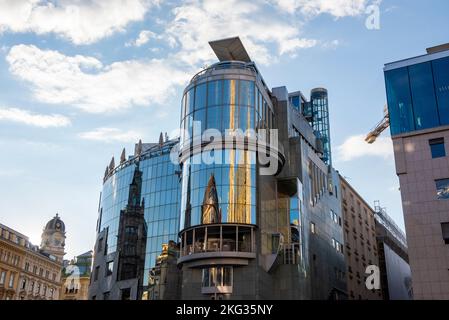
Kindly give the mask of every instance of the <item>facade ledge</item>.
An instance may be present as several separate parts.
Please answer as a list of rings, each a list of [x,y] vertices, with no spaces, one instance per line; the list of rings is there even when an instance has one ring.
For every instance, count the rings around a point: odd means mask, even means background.
[[[210,252],[194,253],[179,258],[177,263],[180,264],[197,260],[206,260],[210,259],[213,261],[219,259],[229,259],[234,260],[229,264],[241,264],[236,261],[239,260],[248,260],[256,258],[256,253],[250,252],[226,252],[220,251],[222,252]],[[242,265],[247,265],[247,261],[242,261]],[[211,264],[210,262],[206,264]]]

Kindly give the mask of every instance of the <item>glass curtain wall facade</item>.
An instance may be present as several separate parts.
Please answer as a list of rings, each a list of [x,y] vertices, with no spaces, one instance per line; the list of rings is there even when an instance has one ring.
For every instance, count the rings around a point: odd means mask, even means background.
[[[256,85],[254,80],[225,79],[223,80],[211,80],[195,85],[191,85],[184,94],[181,107],[181,128],[184,134],[181,137],[181,147],[190,142],[188,137],[195,138],[202,135],[205,129],[216,129],[222,133],[226,130],[240,129],[244,131],[251,129],[261,128],[268,129],[273,127],[274,115],[271,104]],[[197,132],[193,132],[193,121],[201,121],[201,128]],[[234,62],[233,67],[246,68],[243,70],[253,70],[248,66],[240,65]]]
[[[170,160],[170,150],[179,141],[169,141],[160,146],[158,144],[140,155],[133,156],[129,159],[110,171],[104,182],[100,205],[98,225],[98,234],[104,233],[104,237],[97,239],[96,251],[94,265],[99,267],[99,274],[95,276],[98,280],[92,279],[90,298],[102,299],[104,292],[108,292],[110,299],[120,299],[120,292],[114,293],[115,282],[120,281],[123,270],[120,257],[120,239],[121,221],[129,226],[123,226],[125,233],[125,241],[129,245],[130,234],[136,231],[137,226],[133,226],[122,217],[126,214],[130,204],[141,207],[143,215],[143,221],[137,222],[144,225],[144,230],[140,236],[144,236],[145,250],[143,259],[136,263],[140,266],[129,266],[131,270],[136,269],[143,269],[143,276],[137,280],[139,296],[131,297],[137,299],[142,299],[142,295],[148,290],[150,271],[156,266],[158,256],[163,252],[163,247],[168,245],[170,241],[178,242],[179,215],[181,192],[178,172],[180,167]],[[107,277],[112,277],[111,285],[104,287],[96,287],[94,282],[99,281],[105,286]],[[135,179],[137,172],[141,183],[137,186],[138,192],[133,193],[131,189],[136,188]],[[101,266],[102,262],[106,264],[108,268]],[[177,297],[158,297],[168,299]],[[103,269],[109,269],[103,273]]]
[[[214,159],[214,163],[205,165],[202,153],[192,154],[183,161],[182,197],[181,218],[181,229],[197,225],[212,223],[231,223],[256,224],[256,152],[248,150],[232,148],[212,151],[211,155]],[[182,114],[181,127],[185,133],[181,139],[181,149],[188,147],[192,140],[203,134],[205,129],[215,129],[224,135],[226,130],[234,130],[239,129],[243,132],[249,129],[268,128],[273,127],[274,117],[270,104],[255,84],[255,80],[226,79],[222,80],[207,80],[199,84],[193,83],[187,88],[182,101]],[[197,134],[193,129],[193,121],[201,121],[201,129]],[[249,66],[235,64],[236,67],[245,67],[245,71],[251,70]],[[209,215],[211,205],[214,211],[213,217]]]
[[[449,57],[439,59],[386,71],[385,76],[388,106],[389,107],[391,135],[396,135],[445,125],[449,125]]]

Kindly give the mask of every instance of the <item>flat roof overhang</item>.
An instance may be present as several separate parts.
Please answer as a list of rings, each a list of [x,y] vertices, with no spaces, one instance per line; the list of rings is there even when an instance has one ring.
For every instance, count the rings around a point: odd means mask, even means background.
[[[210,41],[209,44],[213,50],[220,62],[221,61],[235,61],[252,62],[242,42],[239,37],[233,37],[231,38],[223,39],[214,41]]]
[[[433,52],[427,54],[398,61],[385,64],[384,69],[385,72],[388,71],[417,64],[431,61],[447,57],[449,57],[449,50],[446,50],[446,47],[442,46],[441,46],[439,50],[436,50],[428,49],[428,52]]]

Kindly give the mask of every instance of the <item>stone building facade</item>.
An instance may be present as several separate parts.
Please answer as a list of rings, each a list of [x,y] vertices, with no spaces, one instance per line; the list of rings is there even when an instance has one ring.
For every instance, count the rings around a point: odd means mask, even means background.
[[[351,300],[378,300],[383,299],[382,290],[368,290],[365,284],[367,274],[365,273],[368,266],[373,265],[379,266],[379,256],[376,238],[376,228],[374,211],[349,183],[340,175],[342,204],[342,210],[344,222],[345,254],[347,266],[347,270],[346,274],[348,289],[348,298]]]
[[[65,265],[62,271],[62,284],[61,291],[60,300],[88,300],[88,287],[89,287],[92,265],[93,251],[88,251],[76,257],[70,261],[66,261]]]
[[[30,243],[28,237],[4,225],[0,224],[0,300],[58,300],[60,296],[62,261],[64,253],[65,226],[61,219],[56,215],[53,219],[49,221],[44,229],[42,236],[42,242],[44,246],[40,248]]]

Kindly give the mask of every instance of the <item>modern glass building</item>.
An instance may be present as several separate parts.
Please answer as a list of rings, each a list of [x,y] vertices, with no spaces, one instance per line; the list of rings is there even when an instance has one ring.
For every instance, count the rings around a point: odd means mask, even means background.
[[[340,298],[345,295],[345,279],[332,276],[345,270],[344,259],[340,246],[343,242],[341,227],[328,217],[332,207],[339,214],[340,206],[333,187],[329,188],[328,179],[339,179],[334,175],[328,176],[329,169],[324,160],[320,139],[299,110],[289,103],[289,95],[284,87],[269,90],[255,64],[250,59],[238,37],[209,43],[220,61],[194,76],[184,92],[181,108],[181,126],[180,161],[182,169],[182,193],[180,227],[180,257],[177,264],[182,270],[182,282],[181,299],[247,299],[262,298],[317,299]],[[260,143],[261,128],[279,134],[278,146],[270,145],[268,158],[278,165],[278,170],[269,175],[262,174],[260,158],[266,155],[251,147]],[[234,137],[225,130],[241,130],[244,143],[222,143],[227,137]],[[210,139],[209,129],[214,129],[220,139]],[[249,129],[254,130],[255,135],[245,131]]]
[[[325,162],[322,141],[301,110],[303,106],[289,102],[289,93],[285,87],[269,89],[255,64],[249,57],[239,38],[230,38],[209,43],[220,61],[197,73],[184,90],[181,105],[179,145],[176,140],[136,146],[135,154],[127,159],[123,153],[118,166],[112,161],[106,172],[100,204],[94,267],[89,294],[90,299],[338,299],[346,297],[345,269],[341,215],[338,174]],[[176,162],[169,154],[174,147]]]
[[[170,149],[179,142],[175,140],[151,144],[137,144],[135,153],[126,160],[124,151],[119,165],[115,167],[114,158],[106,170],[100,203],[93,271],[89,293],[89,299],[142,299],[143,296],[149,299],[173,299],[177,296],[149,297],[147,293],[149,286],[150,271],[156,266],[158,256],[163,252],[163,246],[171,241],[178,242],[180,190],[179,175],[179,167],[170,160]]]
[[[399,177],[412,278],[414,299],[449,299],[449,280],[448,276],[449,260],[447,253],[447,243],[449,243],[449,227],[448,198],[449,182],[448,149],[447,142],[449,138],[449,44],[427,49],[426,55],[386,64],[384,69],[390,124],[396,163],[396,172]]]

